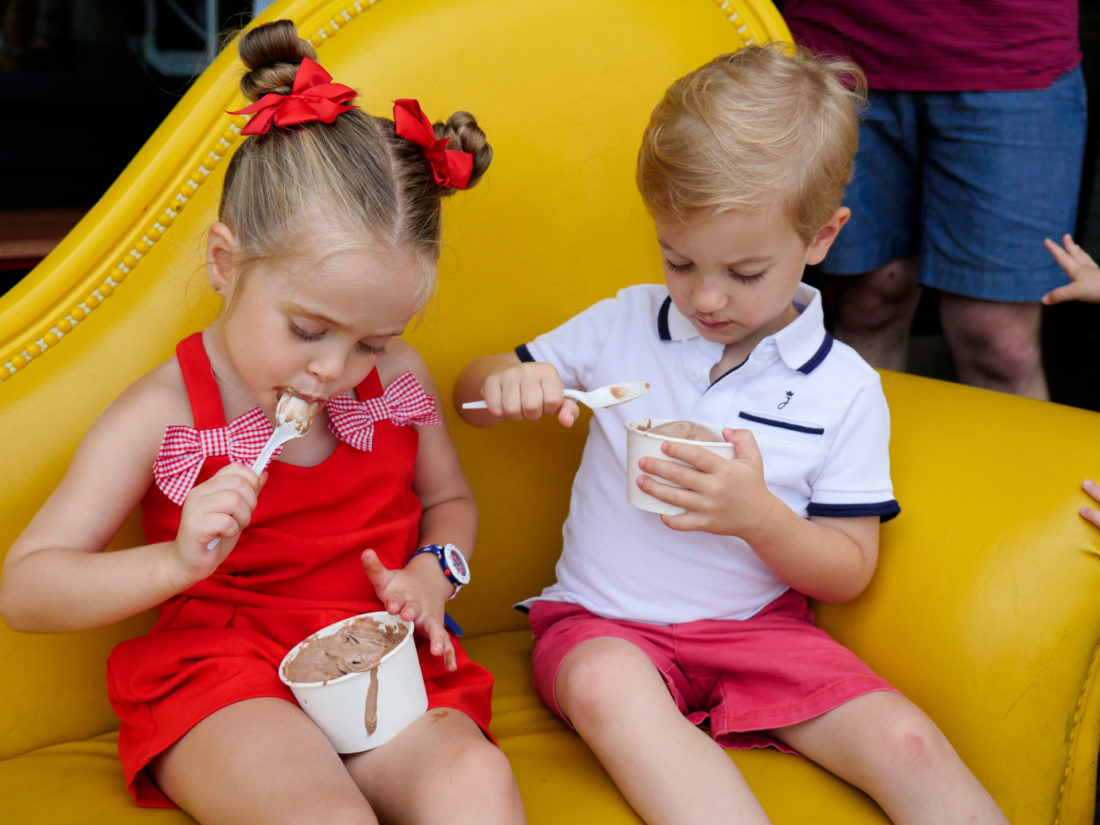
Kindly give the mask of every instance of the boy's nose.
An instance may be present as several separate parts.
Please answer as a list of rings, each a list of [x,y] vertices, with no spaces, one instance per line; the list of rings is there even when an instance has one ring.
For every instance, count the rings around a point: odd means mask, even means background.
[[[692,301],[697,310],[704,312],[712,312],[723,308],[726,301],[725,294],[713,280],[708,278],[700,278],[695,284],[692,293]]]

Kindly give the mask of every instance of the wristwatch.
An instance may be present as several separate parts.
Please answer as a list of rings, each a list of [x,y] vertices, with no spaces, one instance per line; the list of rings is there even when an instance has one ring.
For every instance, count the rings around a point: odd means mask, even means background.
[[[454,585],[454,590],[450,598],[454,598],[463,586],[470,581],[470,575],[468,563],[462,553],[455,545],[449,543],[445,545],[431,544],[423,546],[414,553],[413,557],[422,553],[434,553],[438,559],[445,577]]]

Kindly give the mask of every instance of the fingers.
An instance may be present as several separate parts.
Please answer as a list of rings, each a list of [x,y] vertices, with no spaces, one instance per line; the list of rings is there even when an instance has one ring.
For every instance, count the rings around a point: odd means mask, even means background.
[[[1100,511],[1090,508],[1081,508],[1079,512],[1084,519],[1100,529]]]
[[[397,588],[390,588],[397,572],[385,567],[374,550],[367,548],[361,555],[361,563],[369,581],[386,610],[392,615],[399,615],[407,621],[413,621],[420,615],[417,607],[414,611],[414,604]]]
[[[1100,502],[1100,485],[1089,478],[1082,483],[1082,490],[1094,500]]]
[[[561,425],[566,428],[570,428],[575,422],[579,416],[579,407],[577,403],[571,399],[565,398],[557,412],[557,417]]]
[[[361,563],[368,578],[376,590],[383,590],[392,578],[393,572],[384,566],[374,550],[368,548],[361,553]]]
[[[1077,294],[1078,290],[1076,282],[1053,289],[1041,297],[1041,303],[1048,306],[1070,301],[1077,300]]]
[[[1044,239],[1043,245],[1051,254],[1059,265],[1069,274],[1076,264],[1072,251],[1075,249],[1080,250],[1073,241],[1071,237],[1067,235],[1063,237],[1063,242],[1066,243],[1065,249],[1049,238]]]
[[[1051,254],[1073,283],[1052,290],[1042,297],[1042,304],[1049,305],[1075,300],[1094,301],[1100,300],[1100,270],[1091,256],[1073,240],[1072,236],[1068,234],[1063,236],[1063,247],[1049,239],[1044,239],[1044,246]]]
[[[481,392],[492,415],[513,420],[533,420],[547,414],[559,413],[563,405],[564,398],[561,380],[555,368],[549,364],[538,362],[510,366],[493,373],[486,380]]]
[[[457,662],[454,647],[449,633],[442,622],[437,620],[425,620],[423,630],[429,641],[429,648],[432,655],[442,657],[445,668],[450,671],[457,670]]]
[[[192,489],[185,502],[181,519],[180,533],[189,533],[204,544],[215,538],[234,539],[250,522],[252,514],[257,504],[259,491],[263,480],[245,466],[232,462],[205,482]]]

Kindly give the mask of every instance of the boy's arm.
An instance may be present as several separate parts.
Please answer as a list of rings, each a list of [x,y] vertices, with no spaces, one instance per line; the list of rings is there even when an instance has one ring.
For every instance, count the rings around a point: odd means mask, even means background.
[[[561,378],[553,365],[542,362],[522,362],[514,351],[478,358],[465,367],[456,379],[453,391],[453,402],[458,413],[467,423],[480,427],[492,426],[503,418],[514,420],[526,419],[533,420],[547,414],[555,414],[563,426],[570,427],[578,417],[579,409],[574,402],[564,397]],[[463,403],[483,400],[487,403],[487,409],[463,409]]]
[[[660,517],[668,527],[676,530],[708,532],[742,538],[782,581],[812,598],[828,602],[843,602],[853,599],[866,587],[874,571],[878,553],[879,518],[875,516],[844,518],[802,517],[766,487],[760,452],[750,431],[726,429],[723,436],[735,446],[735,459],[724,459],[698,446],[668,442],[662,448],[668,455],[695,465],[690,467],[653,458],[642,458],[641,469],[656,478],[640,477],[642,489],[664,501],[685,508],[684,514]],[[668,480],[684,489],[662,485],[658,479]]]

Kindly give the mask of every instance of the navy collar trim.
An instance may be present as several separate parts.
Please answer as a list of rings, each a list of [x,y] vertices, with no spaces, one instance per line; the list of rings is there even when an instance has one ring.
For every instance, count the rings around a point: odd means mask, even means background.
[[[671,300],[671,296],[666,296],[659,310],[657,320],[657,330],[660,341],[671,341],[672,339],[669,324],[669,315],[672,304]]]
[[[826,332],[819,347],[812,357],[799,367],[798,371],[804,374],[810,374],[823,362],[833,347],[834,338]],[[672,341],[669,319],[672,305],[671,296],[666,296],[660,307],[657,317],[657,331],[660,341]]]
[[[814,355],[804,364],[797,370],[804,374],[809,374],[821,364],[827,356],[832,347],[834,340],[830,334],[826,332],[820,346]]]

